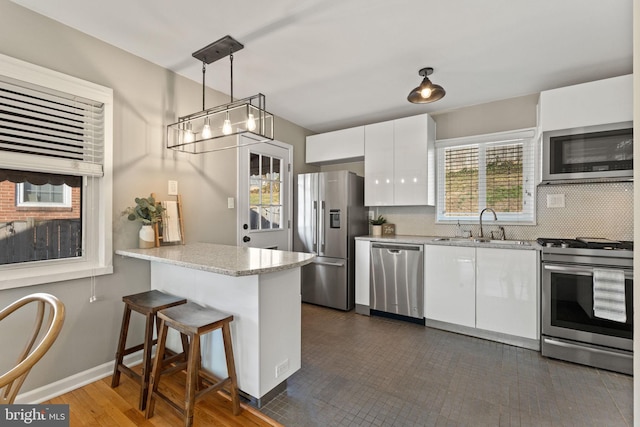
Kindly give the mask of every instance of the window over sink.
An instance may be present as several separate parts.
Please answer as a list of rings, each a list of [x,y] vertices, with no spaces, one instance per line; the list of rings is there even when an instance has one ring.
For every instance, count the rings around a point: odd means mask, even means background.
[[[502,223],[535,224],[535,161],[534,128],[436,141],[437,168],[438,173],[437,222],[444,223],[477,221],[480,212],[485,208],[492,208],[497,214],[498,220]]]

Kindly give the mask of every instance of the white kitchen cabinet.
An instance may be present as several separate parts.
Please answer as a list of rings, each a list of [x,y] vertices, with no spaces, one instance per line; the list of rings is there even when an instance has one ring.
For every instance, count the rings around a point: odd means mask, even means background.
[[[537,340],[539,336],[538,327],[538,321],[537,252],[532,250],[520,250],[492,248],[476,248],[476,255],[476,328]]]
[[[475,247],[453,246],[425,245],[424,253],[425,259],[424,269],[425,277],[424,308],[425,318],[470,327],[475,327],[475,306],[476,302],[475,275]]]
[[[394,154],[394,128],[393,121],[388,121],[365,126],[365,200],[364,202],[366,206],[382,206],[394,204],[394,173],[393,175],[394,164],[393,160]]]
[[[633,121],[633,79],[631,74],[617,77],[590,82],[541,92],[539,103],[539,126],[541,131],[577,128],[595,125]]]
[[[306,163],[315,164],[319,164],[335,162],[354,161],[362,160],[364,155],[364,126],[356,127],[330,132],[308,136],[306,139]]]
[[[355,296],[356,312],[362,314],[369,314],[370,300],[370,242],[366,240],[355,240]]]
[[[365,206],[388,206],[435,205],[435,155],[434,151],[435,135],[435,122],[428,114],[414,116],[365,126]]]

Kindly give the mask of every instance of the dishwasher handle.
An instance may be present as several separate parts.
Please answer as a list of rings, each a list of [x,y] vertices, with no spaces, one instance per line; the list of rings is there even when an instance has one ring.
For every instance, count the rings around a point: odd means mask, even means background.
[[[387,250],[391,253],[397,254],[403,251],[419,251],[419,252],[423,251],[423,245],[407,245],[391,244],[373,243],[371,246],[372,249],[383,249]]]

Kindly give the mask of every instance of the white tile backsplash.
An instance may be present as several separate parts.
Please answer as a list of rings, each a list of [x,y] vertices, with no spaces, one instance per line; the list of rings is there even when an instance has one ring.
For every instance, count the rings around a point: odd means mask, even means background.
[[[600,237],[618,240],[633,240],[633,182],[622,182],[620,183],[604,183],[561,185],[546,185],[537,187],[537,224],[525,226],[505,225],[507,239],[534,240],[539,237],[564,238],[587,237]],[[396,235],[455,236],[457,225],[440,225],[435,223],[435,207],[371,207],[370,209],[386,217],[387,221],[396,225]],[[564,208],[547,208],[547,197],[549,193],[553,195],[564,194]],[[498,228],[488,218],[483,224],[485,235]],[[478,225],[463,225],[464,229],[472,228],[474,236],[478,234]]]

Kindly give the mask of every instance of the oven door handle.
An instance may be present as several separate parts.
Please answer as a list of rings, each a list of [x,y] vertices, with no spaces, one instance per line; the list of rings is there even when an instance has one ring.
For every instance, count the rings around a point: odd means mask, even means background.
[[[584,350],[586,347],[569,343],[559,340],[547,338],[543,338],[543,341],[548,344],[569,349],[580,350]],[[629,359],[633,359],[633,356],[629,354],[620,353],[597,348],[588,345],[588,350],[594,353],[598,353],[609,356],[621,357]]]
[[[579,268],[560,265],[554,265],[544,264],[544,268],[545,270],[561,272],[585,276],[593,276],[594,269],[589,267],[579,267]],[[625,278],[633,279],[633,272],[629,270],[624,270]],[[609,268],[610,270],[614,270],[616,268]]]

